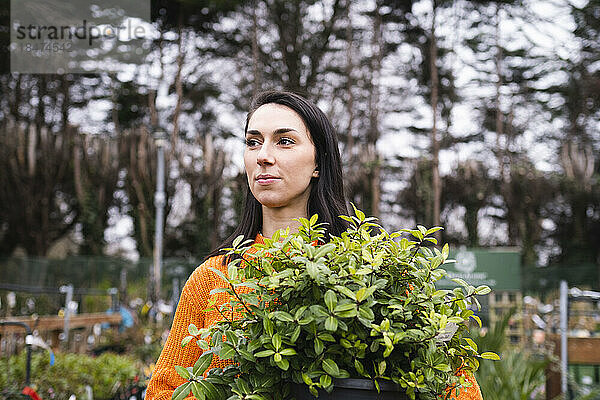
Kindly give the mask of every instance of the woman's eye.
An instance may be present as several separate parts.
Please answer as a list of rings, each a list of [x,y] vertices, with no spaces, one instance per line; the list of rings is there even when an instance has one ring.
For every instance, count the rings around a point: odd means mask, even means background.
[[[279,140],[279,144],[286,146],[286,145],[290,145],[294,144],[294,142],[293,140],[289,138],[284,137]]]
[[[260,145],[260,142],[256,139],[246,139],[245,142],[247,147],[254,147]]]

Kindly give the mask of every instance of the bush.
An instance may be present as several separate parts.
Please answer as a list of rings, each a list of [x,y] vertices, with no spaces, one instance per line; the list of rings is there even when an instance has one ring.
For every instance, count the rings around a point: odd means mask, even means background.
[[[293,383],[304,385],[317,397],[319,389],[333,391],[334,379],[367,378],[378,388],[380,383],[393,382],[411,399],[440,399],[452,388],[461,389],[470,386],[464,376],[478,368],[480,358],[499,358],[495,353],[480,352],[468,335],[468,320],[480,320],[469,307],[471,302],[477,303],[476,296],[490,292],[487,286],[474,287],[459,279],[453,279],[459,286],[451,290],[437,290],[435,283],[447,273],[440,266],[447,261],[448,244],[439,249],[427,245],[438,243],[431,235],[442,228],[403,230],[390,234],[355,208],[356,217],[340,217],[348,220],[351,226],[339,236],[332,236],[328,244],[318,244],[325,233],[315,214],[310,220],[301,218],[299,232],[288,235],[279,231],[271,239],[265,238],[264,245],[244,242],[241,236],[234,240],[231,254],[239,257],[228,262],[227,273],[211,268],[223,280],[223,287],[211,290],[211,295],[225,292],[231,300],[219,306],[208,302],[225,319],[212,327],[199,329],[192,324],[182,344],[192,343],[206,350],[193,368],[174,367],[186,381],[174,392],[173,400],[183,400],[191,390],[195,397],[202,400],[239,399],[287,399]],[[214,369],[204,378],[204,373],[211,364],[214,353],[222,360],[231,359],[233,365],[222,370]],[[416,241],[401,236],[409,232]]]
[[[95,357],[77,354],[57,354],[55,364],[50,367],[48,354],[35,352],[32,357],[31,370],[31,385],[43,399],[66,400],[73,394],[79,398],[85,398],[85,388],[88,384],[92,388],[94,399],[111,399],[118,389],[133,382],[138,374],[139,367],[132,358],[108,353]],[[25,384],[25,371],[26,357],[24,351],[20,354],[9,358],[0,359],[0,387],[4,388],[0,395],[0,400],[8,399],[7,391],[16,392],[22,390]]]
[[[543,354],[534,354],[524,349],[508,347],[508,342],[505,332],[514,310],[505,315],[503,319],[498,321],[488,334],[478,338],[474,335],[477,344],[491,350],[502,354],[502,360],[492,361],[485,360],[480,363],[480,367],[476,374],[483,396],[486,400],[504,400],[543,399],[545,380],[545,369],[551,360]]]

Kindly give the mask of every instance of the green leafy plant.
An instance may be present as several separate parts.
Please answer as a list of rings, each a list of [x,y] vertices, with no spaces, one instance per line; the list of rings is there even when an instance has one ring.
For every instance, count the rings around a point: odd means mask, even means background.
[[[43,399],[68,400],[72,394],[79,398],[86,398],[86,386],[90,386],[95,399],[111,399],[119,389],[132,384],[140,374],[141,365],[132,358],[109,353],[105,353],[98,357],[93,357],[81,354],[56,354],[55,364],[51,366],[49,355],[45,352],[34,352],[31,363],[31,385]],[[25,385],[26,358],[24,352],[9,358],[0,359],[0,400],[8,397],[8,393],[19,393]]]
[[[503,354],[502,360],[496,362],[482,361],[477,375],[482,394],[486,400],[502,400],[540,399],[544,396],[542,389],[546,382],[545,370],[551,360],[546,355],[533,353],[523,348],[511,348],[508,343],[506,332],[510,319],[514,314],[516,310],[513,308],[506,313],[503,318],[498,320],[485,335],[479,337],[475,331],[473,337],[478,345]]]
[[[227,292],[232,300],[220,306],[209,304],[223,316],[223,321],[210,328],[199,329],[192,324],[182,346],[194,342],[205,351],[194,365],[186,368],[177,365],[176,371],[187,381],[175,390],[172,399],[181,400],[191,392],[199,400],[235,399],[276,400],[290,397],[292,383],[307,385],[313,395],[318,396],[318,389],[332,391],[335,379],[360,378],[372,380],[378,389],[380,382],[390,381],[399,385],[409,398],[432,399],[450,395],[469,385],[463,374],[478,369],[478,358],[499,358],[495,353],[478,353],[477,344],[467,336],[469,318],[481,323],[469,306],[479,304],[475,296],[486,294],[491,290],[486,286],[474,287],[460,279],[453,279],[459,286],[452,290],[437,290],[434,283],[447,273],[440,266],[447,262],[448,246],[438,249],[436,239],[430,236],[441,228],[402,230],[389,234],[370,217],[355,208],[356,217],[341,216],[351,224],[347,231],[323,244],[324,229],[315,215],[309,220],[301,218],[299,233],[277,232],[263,244],[254,244],[237,237],[228,253],[231,257],[226,273],[213,269],[223,280],[224,287],[212,290],[211,294]],[[206,370],[215,356],[232,361],[232,365],[223,369]],[[411,241],[402,235],[413,235]]]

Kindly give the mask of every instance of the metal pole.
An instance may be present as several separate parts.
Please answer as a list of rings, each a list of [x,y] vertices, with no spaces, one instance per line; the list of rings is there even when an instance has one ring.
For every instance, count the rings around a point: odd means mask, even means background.
[[[27,360],[26,358],[26,369],[25,386],[30,386],[31,366],[31,359],[33,338],[31,329],[30,329],[29,325],[23,322],[14,321],[0,321],[0,326],[19,326],[23,327],[26,331],[26,335],[25,342],[27,355],[26,353]]]
[[[115,313],[119,312],[120,308],[120,305],[118,295],[118,289],[113,287],[114,288],[109,288],[107,292],[111,297],[111,310]]]
[[[70,316],[71,312],[70,307],[73,297],[73,286],[69,284],[70,285],[64,285],[59,288],[60,293],[66,293],[65,306],[64,323],[63,336],[64,334],[63,342],[68,343],[70,325],[69,327],[70,320]]]
[[[154,290],[153,297],[153,302],[157,302],[160,297],[162,266],[163,231],[164,209],[166,196],[164,189],[165,183],[164,150],[164,139],[159,138],[156,142],[158,148],[157,155],[157,186],[154,201],[156,209],[155,240],[153,272],[153,286]]]
[[[567,383],[568,363],[568,353],[567,349],[568,343],[567,337],[568,319],[568,286],[566,281],[562,280],[560,282],[560,323],[561,345],[561,390],[564,399],[568,399],[568,387]]]

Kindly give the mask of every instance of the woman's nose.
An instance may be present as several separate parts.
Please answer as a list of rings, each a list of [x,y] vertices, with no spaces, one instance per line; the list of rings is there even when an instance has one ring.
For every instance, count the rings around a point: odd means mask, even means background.
[[[268,143],[264,143],[261,147],[257,155],[257,162],[259,165],[268,164],[273,164],[275,160],[274,159],[273,152],[271,147]]]

